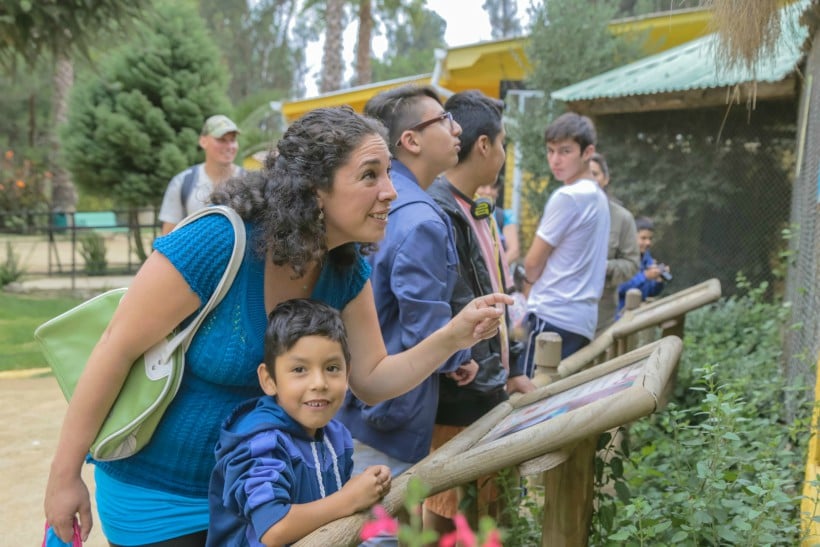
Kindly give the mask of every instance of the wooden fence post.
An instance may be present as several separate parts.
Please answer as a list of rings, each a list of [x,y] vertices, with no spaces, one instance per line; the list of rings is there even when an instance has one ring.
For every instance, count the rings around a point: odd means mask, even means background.
[[[642,294],[640,289],[634,288],[628,290],[625,297],[625,310],[634,310],[641,306],[642,298]],[[637,336],[633,334],[623,339],[618,341],[617,354],[622,355],[631,351],[637,347]]]
[[[588,543],[589,530],[593,511],[594,479],[594,462],[597,434],[579,442],[568,459],[556,467],[543,473],[545,497],[541,547],[585,547]]]
[[[534,374],[543,377],[545,381],[541,385],[545,385],[561,378],[557,370],[561,360],[561,351],[562,341],[560,335],[554,332],[544,332],[537,335],[535,340],[534,361]]]

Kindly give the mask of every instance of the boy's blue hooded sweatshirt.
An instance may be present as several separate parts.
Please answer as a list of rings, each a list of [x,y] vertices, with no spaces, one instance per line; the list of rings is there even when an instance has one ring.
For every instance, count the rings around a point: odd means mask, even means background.
[[[292,504],[300,504],[314,501],[338,491],[349,478],[352,470],[352,438],[343,424],[333,420],[317,432],[315,438],[310,438],[301,425],[296,422],[268,395],[242,403],[224,423],[215,450],[217,462],[212,474],[209,489],[210,522],[207,539],[207,546],[261,546],[260,539],[265,532],[287,514]]]

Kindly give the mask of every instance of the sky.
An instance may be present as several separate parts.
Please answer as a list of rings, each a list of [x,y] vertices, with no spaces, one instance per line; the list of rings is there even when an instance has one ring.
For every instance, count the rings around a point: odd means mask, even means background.
[[[445,41],[450,48],[491,39],[491,29],[488,15],[482,7],[484,0],[426,0],[427,8],[437,12],[446,22]],[[307,97],[317,95],[316,75],[320,71],[322,51],[322,43],[318,42],[309,45],[306,51],[307,63],[310,71],[307,81]],[[352,22],[346,30],[344,35],[346,72],[344,80],[349,80],[352,76],[353,51],[356,39],[356,23]],[[526,30],[528,9],[532,0],[517,0],[518,5],[517,14],[522,23],[522,28]],[[383,36],[376,36],[373,40],[372,46],[375,56],[381,56],[387,46]]]

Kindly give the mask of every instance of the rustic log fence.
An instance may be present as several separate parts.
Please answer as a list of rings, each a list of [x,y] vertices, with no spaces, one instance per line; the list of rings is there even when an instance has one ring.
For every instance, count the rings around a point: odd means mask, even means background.
[[[522,476],[543,475],[545,483],[542,546],[586,546],[593,507],[594,457],[599,435],[648,415],[660,408],[673,380],[682,349],[682,337],[686,314],[718,299],[721,293],[719,280],[713,279],[653,302],[635,308],[634,297],[630,298],[630,310],[586,347],[560,362],[560,339],[552,332],[538,336],[536,384],[540,386],[534,392],[514,397],[498,406],[433,453],[394,480],[392,490],[381,503],[391,515],[401,513],[408,482],[414,477],[420,477],[432,494],[473,481],[489,473],[516,466]],[[322,527],[295,544],[300,547],[358,544],[358,532],[369,517],[367,513],[358,513]]]

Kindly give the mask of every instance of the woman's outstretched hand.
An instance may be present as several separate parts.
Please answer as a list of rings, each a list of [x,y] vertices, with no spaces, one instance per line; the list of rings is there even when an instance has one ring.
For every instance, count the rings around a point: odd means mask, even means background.
[[[514,302],[510,296],[500,293],[493,293],[475,298],[456,315],[450,322],[451,332],[460,348],[469,348],[479,341],[495,336],[498,332],[501,322],[504,318],[504,305],[510,305]]]

